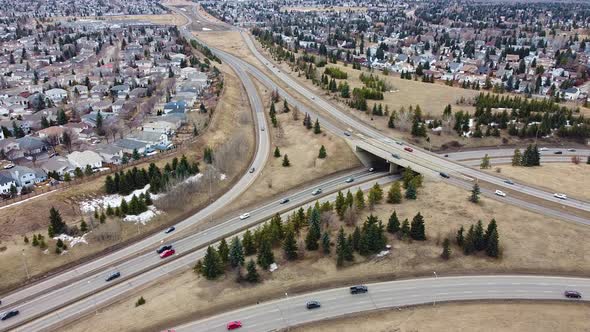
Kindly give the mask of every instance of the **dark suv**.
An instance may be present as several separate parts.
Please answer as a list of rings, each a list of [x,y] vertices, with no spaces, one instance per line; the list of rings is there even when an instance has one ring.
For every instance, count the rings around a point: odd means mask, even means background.
[[[308,301],[306,304],[307,309],[311,309],[320,308],[321,306],[320,302],[318,301],[312,300],[314,301]]]
[[[19,314],[19,310],[15,309],[14,309],[0,315],[0,320],[2,320],[3,321],[8,319]]]
[[[577,291],[565,291],[564,293],[565,297],[569,298],[573,298],[578,299],[582,298],[582,294]]]
[[[120,272],[116,271],[115,272],[111,272],[105,279],[106,282],[108,282],[120,277]]]
[[[354,286],[350,287],[350,293],[353,294],[365,293],[369,291],[368,290],[367,286],[361,285],[356,285],[358,286]]]
[[[167,244],[169,245],[164,245],[157,249],[156,251],[159,255],[160,254],[165,251],[168,250],[172,249],[172,245]]]

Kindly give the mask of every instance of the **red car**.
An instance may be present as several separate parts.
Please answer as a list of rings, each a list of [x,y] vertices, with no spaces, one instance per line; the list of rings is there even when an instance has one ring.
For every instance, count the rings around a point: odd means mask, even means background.
[[[162,258],[165,258],[174,254],[175,254],[175,250],[173,249],[168,249],[170,250],[166,250],[160,254],[161,259]]]
[[[405,147],[404,150],[408,152],[413,152],[413,149],[409,147]]]
[[[242,325],[241,321],[232,321],[227,324],[227,330],[232,330],[237,329],[241,327],[242,327]]]

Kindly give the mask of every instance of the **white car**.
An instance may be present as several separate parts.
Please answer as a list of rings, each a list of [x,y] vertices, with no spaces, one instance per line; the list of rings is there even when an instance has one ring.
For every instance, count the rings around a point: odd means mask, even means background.
[[[245,213],[239,216],[241,217],[238,217],[242,220],[246,219],[250,217],[250,214],[249,213]]]
[[[555,192],[554,197],[564,200],[568,199],[566,198],[568,197],[564,194],[560,193],[556,193]]]
[[[543,147],[538,150],[540,151],[548,151],[548,148],[544,147]]]
[[[496,190],[495,193],[497,195],[502,197],[506,197],[506,193],[504,193],[504,192],[500,190]]]

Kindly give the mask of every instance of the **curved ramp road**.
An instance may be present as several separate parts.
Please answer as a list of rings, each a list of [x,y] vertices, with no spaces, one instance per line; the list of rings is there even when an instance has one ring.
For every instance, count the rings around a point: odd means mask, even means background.
[[[199,247],[187,240],[173,244],[177,250],[177,254],[164,260],[160,260],[157,254],[153,252],[132,263],[126,264],[119,269],[122,273],[122,277],[108,284],[104,281],[104,275],[97,275],[75,286],[72,292],[87,293],[87,296],[79,299],[67,306],[58,305],[52,310],[47,311],[45,307],[56,302],[64,303],[66,300],[59,293],[55,298],[51,297],[39,299],[18,307],[20,315],[0,323],[0,330],[15,329],[19,331],[46,331],[53,330],[80,316],[94,311],[111,303],[137,288],[142,287],[175,273],[191,269],[197,260],[203,258],[206,251],[205,247],[195,250],[190,249]],[[267,221],[271,215],[288,210],[283,209],[281,204],[277,202],[271,204],[273,208],[265,206],[251,212],[251,217],[243,221],[235,217],[222,225],[225,227],[215,228],[198,234],[202,239],[196,238],[192,241],[202,241],[206,236],[215,239],[228,234],[226,227],[233,227],[238,230],[248,227],[258,227],[260,221]],[[376,183],[383,185],[400,178],[395,176],[385,176],[382,174],[367,176],[362,184],[358,183],[349,189],[355,191],[359,188],[366,191]],[[312,189],[306,189],[299,198],[293,197],[293,201],[289,208],[296,209],[303,204],[304,208],[315,204],[315,199],[310,200]],[[324,187],[325,191],[334,191],[350,185],[344,182],[344,178],[332,179],[332,185]],[[41,310],[45,310],[43,317],[27,323],[26,318]],[[321,203],[328,201],[334,201],[337,194],[332,193],[317,199]],[[282,213],[283,221],[292,211]],[[133,269],[140,269],[136,274]],[[243,222],[247,224],[238,225]],[[242,235],[241,231],[238,236]]]
[[[273,331],[288,327],[350,314],[374,310],[433,303],[448,301],[517,299],[522,300],[566,300],[563,294],[564,290],[577,290],[587,296],[580,300],[569,300],[587,302],[590,297],[590,279],[561,277],[516,275],[492,275],[484,276],[448,277],[417,279],[368,284],[368,293],[351,295],[348,288],[338,288],[284,298],[248,307],[184,325],[174,328],[178,332],[209,332],[226,331],[226,324],[231,321],[240,320],[244,326],[238,331],[250,331],[254,332]],[[320,309],[306,310],[305,303],[310,300],[318,300],[321,304]]]

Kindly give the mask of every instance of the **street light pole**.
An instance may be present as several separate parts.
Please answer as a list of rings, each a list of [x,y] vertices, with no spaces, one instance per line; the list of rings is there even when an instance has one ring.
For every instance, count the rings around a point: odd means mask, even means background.
[[[436,292],[434,292],[434,297],[433,306],[437,305],[436,304]],[[434,270],[433,272],[435,279],[436,281],[437,279],[437,274]]]

